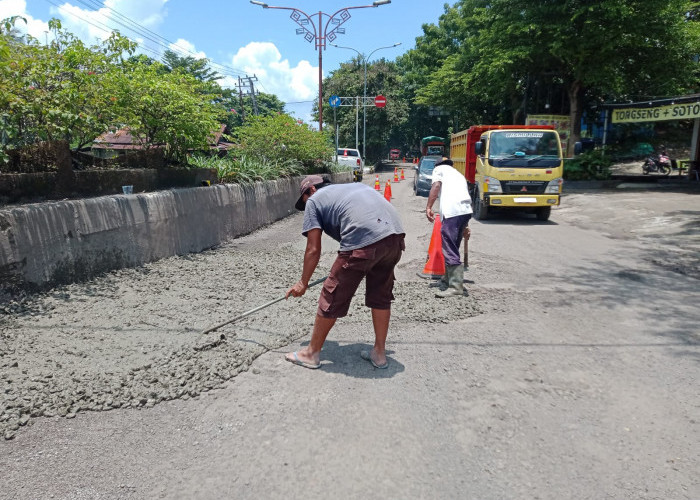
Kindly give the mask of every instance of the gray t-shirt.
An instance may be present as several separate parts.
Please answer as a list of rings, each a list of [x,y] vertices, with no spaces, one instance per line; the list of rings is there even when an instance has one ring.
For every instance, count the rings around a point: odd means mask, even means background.
[[[306,203],[302,233],[306,236],[310,230],[319,228],[334,239],[340,242],[340,251],[347,251],[365,247],[393,234],[405,234],[398,213],[391,204],[378,192],[366,185],[358,183],[348,184],[329,185],[320,189],[309,198]]]

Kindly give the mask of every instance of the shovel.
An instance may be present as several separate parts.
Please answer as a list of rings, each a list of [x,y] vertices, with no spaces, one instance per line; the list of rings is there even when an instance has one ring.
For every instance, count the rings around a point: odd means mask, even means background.
[[[286,295],[278,298],[245,312],[238,316],[234,317],[234,318],[215,326],[201,332],[200,335],[204,335],[212,332],[226,325],[233,323],[242,319],[252,314],[270,306],[286,298]],[[310,288],[318,284],[323,282],[328,276],[324,277],[316,280],[309,284],[307,288]]]

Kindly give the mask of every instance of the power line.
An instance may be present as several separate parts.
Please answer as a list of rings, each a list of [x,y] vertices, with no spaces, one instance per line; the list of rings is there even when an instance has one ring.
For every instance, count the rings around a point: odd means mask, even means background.
[[[106,25],[103,24],[96,21],[94,22],[79,16],[70,12],[66,12],[71,16],[84,22],[98,29],[107,33],[110,33],[115,30]],[[161,58],[161,54],[145,45],[139,45],[142,50],[147,51]],[[60,5],[52,0],[46,0],[46,2],[51,4],[60,9]],[[138,44],[139,43],[129,37],[125,37],[133,42]]]
[[[91,10],[91,12],[97,12],[105,19],[110,20],[118,25],[155,44],[162,49],[171,50],[182,55],[188,55],[196,58],[196,54],[176,44],[157,34],[133,21],[127,17],[100,3],[101,7],[107,10],[113,12],[125,20],[124,23],[115,18],[109,17],[97,10]],[[209,61],[210,66],[223,76],[238,78],[244,71]],[[96,21],[92,21],[69,11],[63,11],[67,14],[73,17],[91,25],[98,29],[107,33],[118,30],[103,23]],[[162,57],[162,54],[150,48],[145,44],[140,44],[129,36],[123,35],[128,39],[137,44],[142,49]],[[95,5],[83,0],[75,0],[89,8],[94,8]],[[45,1],[56,7],[60,10],[61,6],[52,0]],[[172,48],[166,44],[171,44]],[[134,25],[138,28],[136,28],[130,25]]]
[[[105,9],[115,14],[119,18],[124,20],[127,24],[122,23],[115,19],[114,21],[131,30],[147,38],[144,32],[156,37],[158,39],[163,41],[161,42],[148,37],[148,39],[163,46],[164,42],[170,45],[177,47],[180,51],[188,54],[194,58],[198,55],[192,52],[187,49],[182,47],[136,22],[112,8],[105,5],[97,0],[76,0],[89,8]],[[216,66],[228,71],[235,73],[227,76],[239,76],[246,71],[240,69],[227,66],[222,64],[209,61],[210,66]]]

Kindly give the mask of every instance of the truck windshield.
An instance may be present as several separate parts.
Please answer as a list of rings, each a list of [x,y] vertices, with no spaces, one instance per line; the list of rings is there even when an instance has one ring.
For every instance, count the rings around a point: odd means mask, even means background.
[[[522,131],[511,131],[495,132],[491,134],[488,149],[488,158],[490,163],[496,167],[550,168],[560,165],[561,155],[558,138],[554,132],[537,130],[530,131],[524,130]]]
[[[357,150],[347,149],[338,149],[337,152],[338,156],[350,156],[357,157],[359,156],[359,152]]]
[[[427,155],[438,155],[443,153],[444,149],[443,148],[445,147],[441,146],[428,146],[427,149]]]

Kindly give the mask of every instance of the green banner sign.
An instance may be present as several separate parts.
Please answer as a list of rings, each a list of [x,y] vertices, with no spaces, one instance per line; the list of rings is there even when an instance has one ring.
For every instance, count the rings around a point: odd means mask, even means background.
[[[672,120],[693,119],[700,118],[700,101],[693,103],[684,103],[642,108],[633,108],[613,109],[612,114],[612,123],[621,123],[646,122]]]

